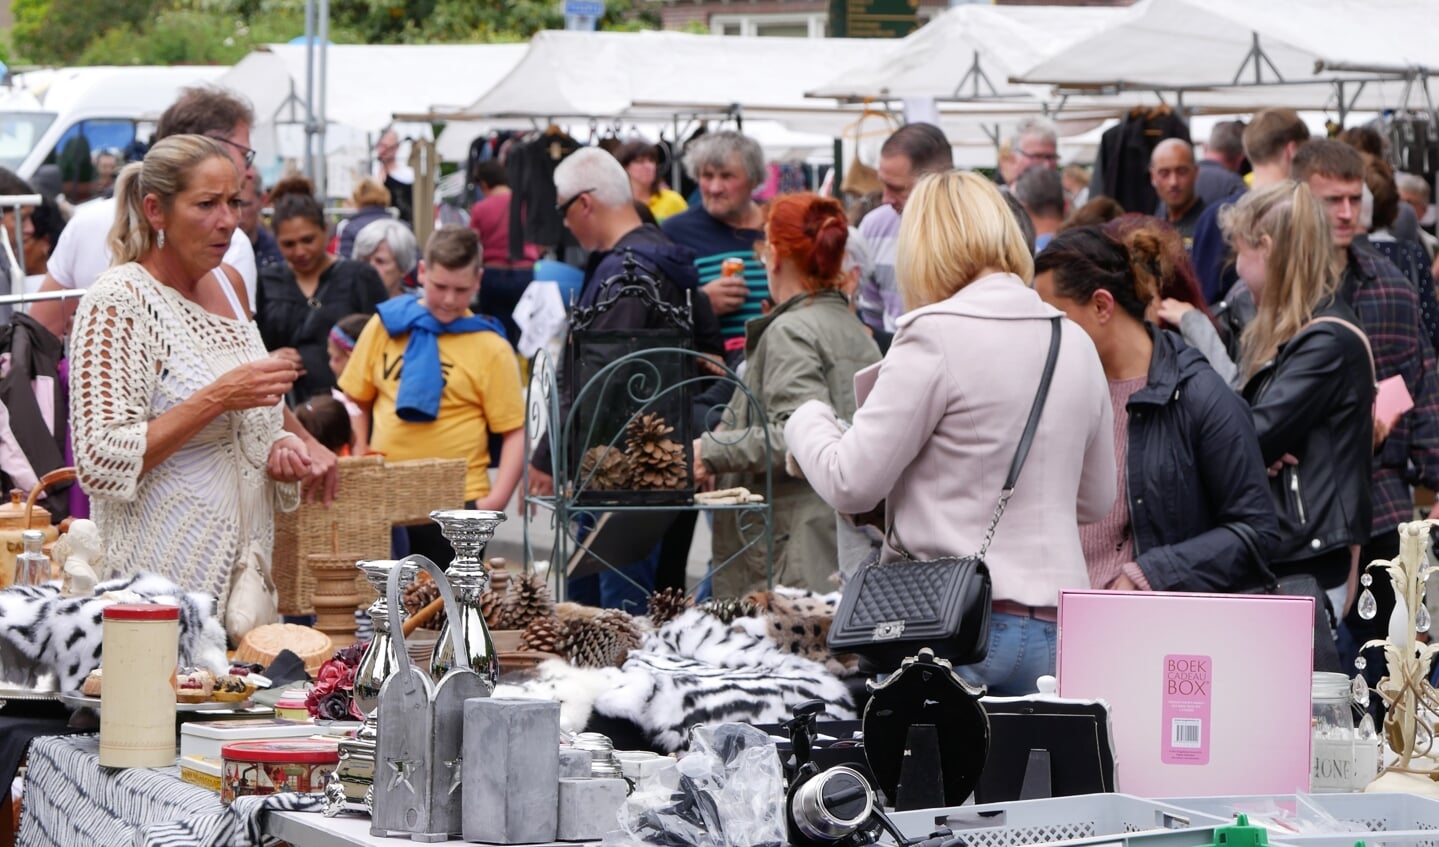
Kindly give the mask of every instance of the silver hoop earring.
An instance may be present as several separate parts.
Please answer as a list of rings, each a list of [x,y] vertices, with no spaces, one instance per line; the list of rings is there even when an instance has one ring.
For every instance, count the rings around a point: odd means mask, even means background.
[[[165,245],[165,233],[163,229],[158,231],[157,246],[158,249],[163,249]]]

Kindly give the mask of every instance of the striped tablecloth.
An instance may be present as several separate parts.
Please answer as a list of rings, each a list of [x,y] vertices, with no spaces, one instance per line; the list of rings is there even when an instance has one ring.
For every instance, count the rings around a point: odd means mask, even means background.
[[[30,746],[19,847],[123,847],[127,845],[169,847],[257,847],[263,843],[261,828],[264,814],[271,810],[312,810],[320,808],[321,798],[302,795],[239,798],[229,809],[221,805],[217,793],[182,781],[177,767],[158,769],[102,769],[98,762],[98,736],[87,735],[38,738]]]

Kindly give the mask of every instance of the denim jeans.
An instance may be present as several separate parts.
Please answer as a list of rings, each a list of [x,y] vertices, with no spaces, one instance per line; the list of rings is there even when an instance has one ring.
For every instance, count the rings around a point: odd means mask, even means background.
[[[1039,676],[1055,674],[1057,624],[1025,616],[1000,613],[991,613],[988,654],[982,663],[961,666],[955,670],[968,682],[986,685],[990,696],[1020,696],[1037,692],[1036,680]]]

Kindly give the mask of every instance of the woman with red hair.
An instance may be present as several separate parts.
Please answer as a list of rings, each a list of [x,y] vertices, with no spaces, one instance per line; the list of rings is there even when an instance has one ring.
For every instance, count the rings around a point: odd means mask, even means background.
[[[757,248],[768,277],[772,310],[746,324],[746,386],[762,404],[765,419],[759,419],[742,391],[734,392],[718,431],[705,434],[693,445],[697,482],[713,476],[721,489],[743,485],[762,492],[764,472],[773,465],[774,583],[822,592],[834,591],[838,557],[835,512],[804,480],[786,475],[784,427],[793,410],[812,398],[831,405],[846,420],[855,413],[854,373],[880,360],[879,349],[851,310],[841,285],[848,224],[839,202],[808,192],[780,196],[769,204],[764,243]],[[765,550],[759,528],[736,512],[719,512],[713,529],[714,595],[737,596],[766,585]]]

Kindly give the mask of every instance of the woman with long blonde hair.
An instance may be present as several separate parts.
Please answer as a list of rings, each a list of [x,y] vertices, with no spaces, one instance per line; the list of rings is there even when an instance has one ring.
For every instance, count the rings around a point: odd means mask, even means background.
[[[1343,612],[1354,570],[1350,547],[1368,541],[1371,522],[1370,484],[1373,437],[1374,372],[1369,343],[1353,311],[1337,295],[1339,283],[1326,213],[1305,184],[1285,181],[1250,193],[1221,216],[1222,225],[1237,254],[1237,272],[1253,293],[1258,312],[1242,337],[1240,366],[1244,377],[1243,397],[1249,402],[1265,463],[1270,466],[1270,488],[1280,519],[1281,540],[1270,563],[1277,574],[1301,572],[1313,574],[1328,592],[1335,611]]]

